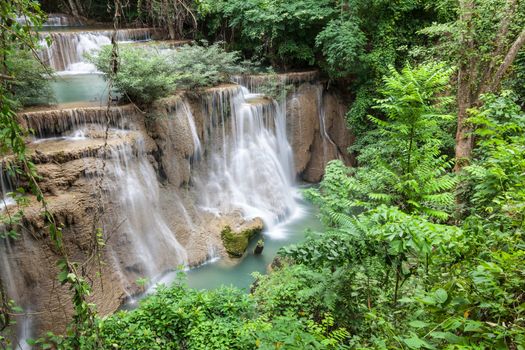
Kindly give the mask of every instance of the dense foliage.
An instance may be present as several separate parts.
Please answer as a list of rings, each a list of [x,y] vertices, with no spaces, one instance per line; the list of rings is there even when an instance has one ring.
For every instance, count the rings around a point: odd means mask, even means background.
[[[472,165],[466,168],[462,180],[464,207],[457,225],[433,223],[434,211],[420,210],[436,199],[439,206],[445,193],[451,194],[452,186],[438,187],[440,195],[429,200],[418,196],[403,196],[395,202],[380,201],[369,189],[369,182],[375,180],[379,174],[388,178],[394,175],[382,165],[366,159],[353,177],[348,176],[349,170],[337,160],[328,166],[326,175],[319,189],[310,192],[310,196],[321,205],[323,221],[331,228],[327,234],[311,238],[304,244],[283,249],[281,254],[301,266],[320,272],[328,268],[338,274],[339,278],[330,282],[332,298],[336,302],[330,310],[336,316],[336,324],[347,328],[352,336],[348,343],[357,348],[464,349],[521,348],[525,341],[524,308],[522,290],[525,285],[523,238],[525,198],[523,194],[524,154],[523,122],[525,115],[508,92],[500,96],[486,96],[484,108],[474,113],[470,121],[477,126],[478,144]],[[412,181],[437,180],[443,170],[436,167],[437,173],[414,173]],[[420,69],[430,72],[432,68],[424,66],[414,70],[405,69],[403,74],[394,73],[386,82],[391,85],[390,78],[401,83],[409,70],[411,76]],[[385,148],[382,157],[393,155],[399,160],[404,159],[391,148]],[[420,151],[430,157],[436,156],[435,149],[422,147]],[[379,131],[392,130],[389,120],[379,125]],[[397,128],[397,138],[404,138],[405,129]],[[396,193],[396,186],[383,188],[390,193]],[[371,178],[358,173],[367,168]],[[406,107],[395,108],[399,112],[409,112]],[[306,293],[312,287],[305,285],[301,292]],[[419,187],[409,189],[416,194]],[[357,204],[360,211],[353,210]]]
[[[150,104],[157,99],[168,95],[179,89],[193,89],[203,87],[212,86],[222,82],[229,82],[231,74],[238,74],[244,72],[246,68],[243,62],[241,62],[237,52],[226,52],[219,43],[208,45],[204,42],[203,45],[186,45],[176,49],[159,50],[152,48],[125,46],[119,49],[119,68],[117,73],[114,77],[114,85],[133,102],[144,105]],[[111,47],[104,47],[101,52],[89,58],[96,64],[98,69],[109,76],[110,72]]]
[[[89,295],[89,285],[75,274],[77,265],[61,260],[59,282],[72,286],[77,330],[63,337],[51,336],[35,342],[43,348],[118,349],[525,349],[525,245],[523,238],[525,223],[525,116],[524,107],[525,55],[525,2],[514,0],[347,0],[161,0],[127,1],[123,15],[131,22],[161,26],[174,38],[186,33],[226,43],[187,45],[172,51],[122,45],[118,51],[118,65],[112,64],[116,48],[106,48],[91,59],[129,100],[145,106],[180,89],[196,89],[229,81],[231,76],[248,70],[242,56],[256,59],[282,70],[318,67],[326,77],[351,91],[348,119],[359,141],[350,149],[357,154],[357,166],[351,169],[340,161],[331,162],[319,187],[306,192],[306,196],[319,206],[326,233],[312,233],[304,243],[281,249],[271,274],[257,275],[250,296],[230,287],[207,292],[189,289],[181,280],[142,301],[138,309],[96,319],[84,296]],[[14,154],[20,166],[10,170],[27,177],[38,199],[46,204],[35,178],[33,166],[25,157],[25,141],[14,111],[46,93],[42,68],[29,53],[37,42],[31,28],[12,20],[17,16],[27,16],[37,28],[45,19],[36,1],[16,0],[0,3],[0,78],[0,152]],[[45,6],[83,16],[107,20],[115,2],[67,0]],[[7,299],[0,282],[0,329],[8,326],[13,305]],[[45,214],[53,241],[60,252],[60,233],[46,208]],[[20,220],[21,213],[1,220]],[[457,159],[451,156],[455,141]],[[16,237],[15,231],[0,236]],[[9,342],[0,335],[0,344]]]
[[[121,312],[102,320],[98,320],[96,332],[80,339],[79,349],[146,349],[150,350],[181,349],[248,349],[252,348],[269,349],[281,348],[286,349],[330,349],[341,342],[343,331],[332,330],[333,320],[326,316],[324,324],[316,325],[308,320],[290,312],[284,312],[279,315],[270,314],[271,310],[257,308],[257,296],[250,296],[239,290],[225,287],[212,291],[200,291],[189,289],[181,278],[170,288],[160,287],[155,294],[142,301],[139,309],[131,312]],[[49,340],[59,349],[71,349],[73,344],[70,339],[52,338]],[[46,341],[36,342],[45,347],[51,345]]]

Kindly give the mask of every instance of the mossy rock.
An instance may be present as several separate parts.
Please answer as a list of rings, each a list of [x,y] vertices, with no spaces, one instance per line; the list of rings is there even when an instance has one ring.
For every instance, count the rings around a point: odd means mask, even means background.
[[[258,234],[262,231],[262,227],[254,227],[242,230],[238,233],[232,230],[230,226],[226,226],[221,232],[221,237],[224,246],[229,256],[232,257],[238,258],[242,257],[246,250],[252,237]]]
[[[261,239],[258,241],[253,253],[255,254],[253,255],[258,255],[262,254],[262,253],[264,249],[264,241]]]

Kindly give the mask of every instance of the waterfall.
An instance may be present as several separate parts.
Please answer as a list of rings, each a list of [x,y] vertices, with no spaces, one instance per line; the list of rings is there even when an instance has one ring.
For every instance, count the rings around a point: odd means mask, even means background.
[[[92,30],[94,31],[57,32],[41,33],[41,47],[40,56],[41,60],[55,70],[59,71],[63,74],[77,74],[92,73],[96,72],[95,66],[85,60],[84,55],[100,49],[106,45],[110,45],[113,31],[109,30]],[[152,34],[152,30],[148,28],[139,28],[137,29],[122,29],[117,31],[116,40],[120,42],[137,41],[145,41],[150,40]],[[53,42],[48,47],[45,38],[49,36]]]
[[[326,127],[326,114],[323,95],[324,93],[324,87],[321,85],[316,86],[317,94],[317,103],[319,123],[320,134],[322,142],[323,154],[323,164],[326,165],[329,160],[328,153],[328,143],[332,146],[334,151],[338,158],[340,158],[337,145],[335,143],[331,138],[328,133]]]
[[[48,17],[47,21],[45,22],[43,26],[48,27],[63,27],[70,26],[68,27],[78,26],[82,26],[83,22],[79,19],[63,14],[49,14]]]
[[[16,350],[28,350],[32,348],[27,344],[26,340],[32,337],[32,317],[30,316],[31,310],[29,306],[20,304],[24,298],[21,292],[28,292],[24,290],[20,291],[17,284],[17,279],[19,279],[17,272],[18,269],[16,259],[19,259],[12,246],[9,238],[5,238],[0,246],[0,258],[2,269],[0,269],[0,276],[4,284],[9,299],[14,300],[16,306],[20,307],[24,310],[23,314],[12,316],[16,324],[16,332],[13,336],[14,344]],[[19,240],[23,240],[23,244],[27,243],[22,236]]]
[[[105,233],[111,237],[110,247],[115,255],[121,269],[127,270],[121,274],[129,277],[129,273],[135,273],[135,277],[142,277],[153,278],[167,269],[187,264],[187,255],[185,250],[177,240],[176,233],[171,230],[161,213],[159,198],[160,190],[156,173],[148,159],[145,151],[143,141],[139,140],[135,146],[136,152],[129,143],[113,148],[106,169],[105,191],[113,198],[108,198],[107,202],[113,204],[112,208],[104,208],[114,213],[105,224]],[[131,251],[120,248],[131,245]],[[112,235],[117,229],[120,235]]]
[[[234,89],[216,89],[205,99],[203,108],[205,117],[204,140],[206,157],[206,175],[196,180],[201,206],[207,210],[219,213],[226,213],[240,209],[247,218],[260,217],[265,223],[269,231],[282,220],[292,215],[298,207],[296,200],[297,195],[294,186],[293,157],[291,147],[286,138],[286,125],[285,114],[276,102],[264,98],[260,95],[252,94],[244,87],[238,87]]]
[[[5,210],[6,210],[8,206],[14,205],[16,203],[14,199],[10,196],[7,194],[12,191],[12,187],[9,180],[8,176],[4,173],[2,164],[0,161],[0,213]]]
[[[43,27],[66,27],[81,26],[83,25],[82,21],[71,16],[63,14],[49,14],[47,21],[43,23]],[[17,17],[16,20],[19,24],[24,25],[28,24],[28,25],[32,26],[32,22],[28,18],[24,17]]]
[[[77,130],[90,124],[94,124],[105,125],[108,121],[111,126],[126,129],[131,127],[134,117],[137,113],[136,109],[130,105],[113,107],[108,110],[104,107],[90,107],[67,109],[31,112],[22,113],[19,117],[20,121],[39,138],[56,136],[60,136],[65,133]]]

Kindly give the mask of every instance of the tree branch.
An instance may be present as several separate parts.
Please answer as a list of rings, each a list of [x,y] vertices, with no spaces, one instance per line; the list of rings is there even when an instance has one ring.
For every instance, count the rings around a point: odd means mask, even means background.
[[[506,39],[511,21],[515,12],[516,8],[517,0],[507,0],[507,5],[506,10],[501,21],[499,29],[494,41],[495,45],[495,49],[493,53],[489,64],[486,68],[482,76],[479,87],[477,93],[478,96],[485,91],[481,90],[488,85],[492,75],[505,48]]]
[[[0,73],[0,80],[11,80],[9,81],[15,80],[15,78],[11,76],[3,74]]]
[[[525,30],[524,28],[516,39],[506,55],[502,63],[499,67],[487,91],[487,92],[491,92],[495,91],[500,84],[503,77],[508,69],[513,63],[517,55],[521,49],[525,44]]]

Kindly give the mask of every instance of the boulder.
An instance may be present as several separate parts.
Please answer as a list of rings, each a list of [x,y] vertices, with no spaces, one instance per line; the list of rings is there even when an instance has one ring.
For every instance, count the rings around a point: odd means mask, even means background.
[[[236,228],[233,228],[229,226],[225,226],[221,232],[221,238],[224,246],[229,256],[235,258],[239,258],[243,256],[249,244],[251,238],[260,233],[263,228],[263,223],[260,218],[256,218]]]

